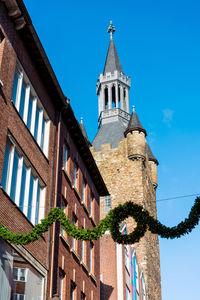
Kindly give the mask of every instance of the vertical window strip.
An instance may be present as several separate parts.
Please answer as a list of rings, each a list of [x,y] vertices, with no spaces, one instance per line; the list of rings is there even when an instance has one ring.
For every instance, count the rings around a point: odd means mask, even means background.
[[[29,102],[28,106],[27,121],[27,126],[30,131],[31,129],[31,124],[32,112],[33,102],[33,98],[31,94],[30,95],[29,99],[28,103]]]
[[[74,186],[77,187],[77,183],[78,173],[78,168],[75,162],[74,164]]]
[[[82,190],[82,199],[83,203],[85,203],[85,199],[86,187],[85,181],[83,181]]]
[[[64,146],[64,150],[63,159],[63,166],[66,172],[67,172],[68,164],[68,148],[65,144]]]
[[[17,175],[16,185],[15,196],[15,202],[18,207],[19,205],[20,198],[21,188],[22,172],[23,166],[23,157],[21,156],[19,156],[18,166]]]
[[[37,142],[38,144],[41,148],[42,150],[41,143],[42,132],[43,118],[43,111],[41,108],[39,111],[38,126],[37,138]]]
[[[16,151],[14,151],[13,169],[11,177],[11,185],[10,196],[12,200],[13,198],[13,201],[15,201],[16,187],[17,179],[18,165],[19,161],[19,157]]]
[[[38,127],[39,123],[38,125],[39,121],[39,111],[38,107],[36,107],[35,120],[34,136],[34,137],[37,142],[38,132]]]
[[[28,208],[27,217],[30,221],[31,219],[32,203],[33,195],[33,191],[34,179],[32,174],[31,173],[30,180],[30,186],[29,191],[28,204]]]
[[[50,121],[49,120],[45,120],[44,130],[43,145],[43,151],[46,156],[48,156],[48,152],[49,138],[50,125]]]
[[[28,112],[29,103],[30,89],[30,85],[28,84],[26,84],[26,88],[25,99],[24,107],[23,118],[24,121],[28,128],[27,122]]]
[[[30,130],[33,136],[34,136],[35,128],[36,113],[37,103],[37,99],[35,96],[33,99],[32,108],[31,123]]]
[[[18,76],[17,72],[15,72],[14,77],[12,92],[12,94],[11,98],[14,104],[16,104],[17,90],[18,86],[19,74]]]
[[[91,195],[90,198],[90,216],[93,216],[93,195]]]
[[[23,156],[20,156],[17,151],[15,146],[8,140],[6,145],[2,176],[1,182],[2,186],[10,197],[23,212],[33,224],[37,224],[44,216],[45,196],[45,189],[40,186],[38,178],[33,176],[31,171],[31,167],[27,167],[24,161]]]
[[[26,87],[26,85],[24,81],[22,83],[21,93],[19,103],[20,101],[19,106],[19,113],[22,118],[23,118],[24,109],[25,103]]]
[[[93,262],[93,248],[94,246],[92,242],[90,242],[90,273],[93,273],[93,267],[94,269]]]
[[[81,243],[82,248],[81,246],[81,261],[84,262],[85,262],[85,243],[83,240]]]
[[[24,204],[25,192],[26,174],[27,176],[27,168],[25,164],[23,164],[22,171],[21,187],[21,190],[19,202],[19,208],[23,211]]]
[[[3,170],[2,175],[1,186],[5,189],[3,190],[7,191],[6,184],[8,180],[7,176],[8,172],[9,160],[10,153],[10,149],[8,145],[6,143],[5,154],[3,166]]]
[[[39,102],[36,97],[33,98],[30,91],[31,88],[29,83],[25,82],[24,75],[23,71],[16,71],[14,77],[12,93],[12,100],[21,117],[34,137],[40,147],[43,151],[46,156],[48,152],[49,127],[49,123],[46,128],[46,123],[50,122],[44,118],[44,110],[38,106]]]

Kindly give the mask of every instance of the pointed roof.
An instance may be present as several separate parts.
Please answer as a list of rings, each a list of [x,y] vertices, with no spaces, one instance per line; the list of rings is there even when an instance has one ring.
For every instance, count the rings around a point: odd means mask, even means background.
[[[146,135],[145,136],[147,135],[146,131],[143,127],[138,117],[134,108],[133,106],[133,110],[130,121],[129,122],[128,126],[125,132],[124,133],[125,137],[129,132],[136,131],[142,132]]]
[[[148,155],[149,161],[153,161],[154,162],[158,165],[159,164],[157,160],[154,156],[150,148],[150,147],[147,142],[146,142],[145,146],[147,155]]]
[[[83,123],[83,119],[81,116],[81,120],[80,124],[79,124],[83,135],[89,147],[92,146],[91,142],[90,142],[88,137],[87,134],[85,127]]]
[[[108,50],[105,64],[103,73],[104,75],[109,72],[114,73],[115,69],[116,70],[123,73],[122,67],[119,59],[115,45],[113,39],[110,39],[110,42]]]

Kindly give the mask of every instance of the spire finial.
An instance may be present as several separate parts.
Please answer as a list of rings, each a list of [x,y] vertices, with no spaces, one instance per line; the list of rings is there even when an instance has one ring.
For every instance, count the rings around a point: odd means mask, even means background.
[[[83,123],[83,117],[81,117],[81,123]]]
[[[132,106],[133,111],[135,111],[135,105]]]
[[[116,30],[112,23],[112,19],[110,22],[110,24],[108,28],[107,32],[110,33],[110,39],[114,38],[113,37],[113,34],[115,31]]]

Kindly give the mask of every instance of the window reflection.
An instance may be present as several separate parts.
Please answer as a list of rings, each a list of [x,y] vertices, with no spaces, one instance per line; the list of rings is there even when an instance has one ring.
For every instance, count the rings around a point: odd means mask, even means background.
[[[44,279],[42,275],[30,264],[15,250],[11,246],[1,239],[0,240],[0,300],[20,300],[29,299],[34,300],[43,299],[43,283]]]

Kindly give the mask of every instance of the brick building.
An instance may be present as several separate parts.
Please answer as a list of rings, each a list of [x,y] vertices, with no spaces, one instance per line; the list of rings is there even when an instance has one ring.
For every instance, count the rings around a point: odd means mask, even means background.
[[[15,232],[25,233],[31,231],[34,225],[47,215],[52,207],[61,207],[70,220],[79,227],[87,228],[99,223],[99,196],[107,196],[108,192],[90,151],[88,147],[88,141],[83,134],[85,129],[78,124],[70,105],[61,89],[31,21],[30,17],[22,0],[5,0],[0,2],[0,141],[0,220],[3,225]],[[50,299],[57,294],[60,299],[99,299],[100,289],[100,263],[99,240],[92,243],[77,241],[67,236],[57,221],[39,240],[26,246],[20,246],[12,245],[0,238],[0,300]]]
[[[104,69],[97,82],[97,91],[99,107],[99,127],[91,148],[94,157],[105,182],[108,188],[110,195],[100,199],[100,215],[103,219],[108,211],[122,203],[129,201],[139,204],[149,211],[152,216],[156,217],[157,161],[151,151],[146,139],[146,131],[141,124],[134,108],[130,116],[129,101],[130,78],[124,74],[113,40],[113,34],[115,30],[111,23],[108,29],[111,37]],[[123,245],[115,244],[112,239],[108,231],[100,240],[100,245],[101,261],[100,265],[101,281],[101,300],[123,300],[127,299],[142,300],[161,300],[160,265],[158,237],[148,232],[145,235],[139,242],[133,245]],[[124,234],[133,230],[135,224],[132,218],[128,218],[121,226],[121,230]]]

